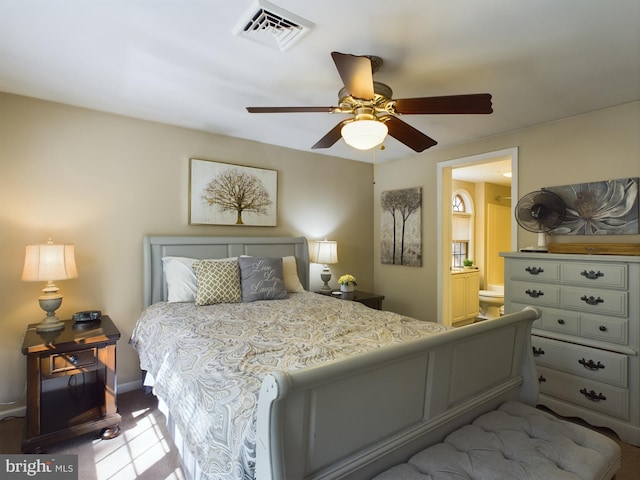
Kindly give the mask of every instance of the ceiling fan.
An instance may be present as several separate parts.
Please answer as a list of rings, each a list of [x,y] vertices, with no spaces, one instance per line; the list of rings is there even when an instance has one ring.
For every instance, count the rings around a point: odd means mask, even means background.
[[[392,89],[385,84],[373,81],[373,75],[379,68],[383,60],[375,56],[361,56],[332,52],[331,55],[344,85],[338,94],[339,102],[338,106],[321,107],[247,107],[248,113],[289,113],[316,112],[349,114],[353,117],[341,121],[314,145],[311,149],[328,148],[332,146],[342,137],[351,146],[364,150],[378,146],[383,142],[387,133],[415,151],[420,152],[437,144],[436,141],[398,118],[398,115],[423,114],[492,114],[491,95],[487,93],[399,99],[392,99]]]

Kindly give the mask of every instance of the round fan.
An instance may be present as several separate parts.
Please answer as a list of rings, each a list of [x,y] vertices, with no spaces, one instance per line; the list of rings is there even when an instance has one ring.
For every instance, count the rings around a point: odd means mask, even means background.
[[[515,210],[515,217],[518,224],[524,229],[538,234],[538,243],[537,247],[528,247],[523,251],[533,251],[546,252],[546,233],[551,231],[560,225],[566,214],[566,208],[564,202],[560,196],[548,190],[542,189],[527,194],[518,201]]]

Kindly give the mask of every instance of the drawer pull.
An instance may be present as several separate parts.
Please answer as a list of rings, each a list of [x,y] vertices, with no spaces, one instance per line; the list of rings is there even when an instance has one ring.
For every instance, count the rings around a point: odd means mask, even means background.
[[[605,367],[602,363],[598,361],[597,364],[592,360],[587,361],[583,358],[577,362],[584,366],[584,368],[591,370],[595,370],[604,369]]]
[[[596,305],[600,303],[603,303],[604,301],[602,298],[598,297],[591,296],[587,297],[586,294],[579,298],[590,305]]]
[[[530,290],[528,289],[524,292],[532,298],[537,298],[544,295],[545,294],[541,291],[535,290]]]
[[[546,377],[542,376],[544,375],[539,375],[538,379],[539,383],[543,383],[547,381]]]
[[[540,356],[545,354],[544,350],[541,348],[537,348],[534,346],[532,347],[533,351],[533,355],[536,356]]]
[[[601,271],[595,272],[592,270],[588,272],[585,270],[580,273],[580,274],[588,279],[596,279],[600,277],[602,277],[605,275]]]
[[[605,332],[607,331],[607,327],[603,325],[601,325],[600,327],[599,325],[599,329],[601,332]]]
[[[70,355],[68,358],[69,362],[74,365],[77,365],[78,363],[78,357],[75,355]]]
[[[558,324],[563,325],[565,324],[565,320],[563,319],[558,319],[557,322]]]
[[[544,272],[544,270],[543,268],[533,267],[526,267],[525,270],[526,271],[531,274],[533,275],[537,275]]]
[[[602,400],[606,400],[606,396],[605,396],[601,393],[597,393],[593,390],[588,391],[586,390],[588,389],[584,388],[580,390],[581,395],[582,394],[588,399],[595,402],[598,402]]]

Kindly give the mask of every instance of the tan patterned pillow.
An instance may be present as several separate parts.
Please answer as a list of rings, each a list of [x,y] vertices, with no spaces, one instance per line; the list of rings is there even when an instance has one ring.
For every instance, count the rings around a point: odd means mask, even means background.
[[[220,303],[236,303],[240,302],[242,298],[240,282],[240,272],[237,259],[232,260],[201,260],[194,263],[192,267],[196,275],[197,289],[195,300],[195,305],[208,305]]]

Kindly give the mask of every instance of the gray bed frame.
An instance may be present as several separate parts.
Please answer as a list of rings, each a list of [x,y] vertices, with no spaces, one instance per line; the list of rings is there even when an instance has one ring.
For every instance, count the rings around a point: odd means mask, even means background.
[[[143,290],[145,307],[157,302],[167,300],[167,287],[163,270],[162,258],[166,256],[177,256],[201,259],[213,259],[235,257],[242,255],[279,257],[288,256],[295,256],[299,279],[306,290],[309,286],[309,250],[307,241],[305,237],[225,237],[203,236],[144,236],[144,285]]]
[[[291,372],[277,372],[264,378],[258,401],[256,480],[368,479],[394,465],[405,461],[414,453],[441,440],[449,433],[509,399],[535,405],[538,393],[538,384],[531,348],[530,332],[532,323],[541,313],[535,308],[527,307],[523,311],[506,315],[498,319],[477,323],[407,343],[397,344],[314,367]],[[308,248],[305,238],[236,237],[145,237],[145,305],[167,298],[160,258],[167,255],[203,258],[220,258],[239,255],[296,256],[300,279],[304,286],[308,286]],[[185,465],[187,477],[198,478],[197,467]],[[191,456],[183,452],[183,460]]]

